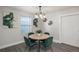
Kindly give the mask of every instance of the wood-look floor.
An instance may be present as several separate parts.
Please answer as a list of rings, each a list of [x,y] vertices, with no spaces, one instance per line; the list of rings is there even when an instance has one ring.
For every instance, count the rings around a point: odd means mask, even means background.
[[[41,46],[40,51],[41,52],[79,52],[79,48],[75,47],[65,44],[61,43],[62,44],[58,43],[53,43],[52,46],[52,48],[49,48],[45,49],[45,48]],[[2,49],[0,49],[0,52],[37,52],[38,50],[38,46],[35,46],[31,48],[31,49],[30,51],[28,47],[26,47],[25,43],[22,43],[14,46],[13,46]]]

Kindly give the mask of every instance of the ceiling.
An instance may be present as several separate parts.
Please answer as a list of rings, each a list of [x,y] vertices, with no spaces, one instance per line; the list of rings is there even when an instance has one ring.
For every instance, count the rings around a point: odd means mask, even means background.
[[[58,11],[66,9],[72,7],[70,6],[42,6],[42,12],[47,13],[55,12]],[[19,10],[25,11],[29,13],[34,14],[38,12],[39,12],[39,10],[38,6],[10,6],[11,8],[15,8]]]

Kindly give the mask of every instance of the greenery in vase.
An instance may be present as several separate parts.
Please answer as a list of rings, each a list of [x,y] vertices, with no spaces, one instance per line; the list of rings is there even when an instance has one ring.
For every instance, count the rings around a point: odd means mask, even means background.
[[[36,33],[42,33],[42,31],[41,30],[37,30]]]
[[[11,11],[9,14],[4,16],[3,19],[3,25],[8,26],[8,28],[13,28],[13,17],[14,19],[13,14]]]

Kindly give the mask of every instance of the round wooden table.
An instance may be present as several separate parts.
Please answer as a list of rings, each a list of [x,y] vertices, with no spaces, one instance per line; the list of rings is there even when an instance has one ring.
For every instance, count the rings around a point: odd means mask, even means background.
[[[39,44],[39,47],[38,51],[40,51],[40,42],[41,40],[45,40],[50,36],[46,34],[33,34],[28,37],[32,38],[30,39],[37,40]]]

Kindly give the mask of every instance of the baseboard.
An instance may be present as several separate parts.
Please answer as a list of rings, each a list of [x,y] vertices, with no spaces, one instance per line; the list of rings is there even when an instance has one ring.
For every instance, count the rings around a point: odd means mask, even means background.
[[[58,40],[54,39],[53,42],[58,43],[63,43],[71,46],[78,47],[79,49],[79,45],[73,44],[69,44],[69,43]]]
[[[61,42],[63,43],[71,46],[78,47],[79,49],[79,45],[77,44],[70,44],[66,42]]]
[[[53,42],[58,43],[63,43],[59,41],[61,40],[58,40],[54,39]]]
[[[0,49],[6,48],[11,46],[19,44],[24,42],[25,41],[20,41],[18,42],[6,45],[0,47]]]

